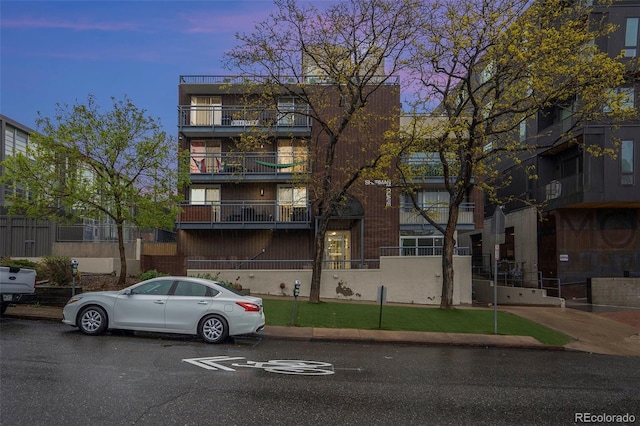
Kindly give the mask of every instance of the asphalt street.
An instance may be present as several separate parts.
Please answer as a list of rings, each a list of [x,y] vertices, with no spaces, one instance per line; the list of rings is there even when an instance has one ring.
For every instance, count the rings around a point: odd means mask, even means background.
[[[573,424],[577,415],[593,414],[634,416],[636,423],[640,417],[640,374],[637,357],[591,354],[583,352],[348,342],[284,340],[261,336],[236,339],[220,345],[207,345],[196,338],[142,333],[111,333],[96,337],[85,336],[75,329],[58,323],[4,317],[0,322],[0,393],[2,425],[51,425],[178,424],[182,425],[241,424],[290,425],[341,424]]]

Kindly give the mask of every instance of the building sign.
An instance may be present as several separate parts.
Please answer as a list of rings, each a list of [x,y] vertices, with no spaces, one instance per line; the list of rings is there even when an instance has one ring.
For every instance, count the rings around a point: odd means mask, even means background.
[[[385,186],[386,187],[385,196],[386,196],[386,200],[385,204],[387,207],[391,207],[392,203],[391,190],[391,181],[389,180],[365,180],[365,185]]]

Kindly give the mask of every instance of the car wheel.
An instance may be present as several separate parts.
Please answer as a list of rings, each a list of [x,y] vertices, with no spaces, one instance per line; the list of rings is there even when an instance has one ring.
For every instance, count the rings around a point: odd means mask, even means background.
[[[88,335],[99,335],[107,328],[107,317],[104,309],[98,306],[89,306],[82,310],[78,318],[77,325],[81,332]]]
[[[0,315],[4,315],[5,312],[9,305],[8,303],[2,303],[0,309]]]
[[[228,325],[225,319],[216,315],[211,315],[201,320],[198,329],[200,335],[206,343],[219,343],[225,340],[228,336],[229,328],[228,330]]]

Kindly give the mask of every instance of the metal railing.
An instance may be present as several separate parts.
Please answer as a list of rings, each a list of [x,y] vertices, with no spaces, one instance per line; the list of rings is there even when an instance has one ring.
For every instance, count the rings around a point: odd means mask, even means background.
[[[380,247],[380,255],[383,256],[442,256],[443,252],[443,247],[439,246],[416,246],[412,247]],[[454,255],[463,256],[471,256],[471,249],[468,247],[454,247]]]
[[[178,128],[191,127],[218,128],[228,131],[245,131],[258,127],[264,127],[276,130],[289,130],[295,128],[310,130],[312,121],[308,114],[309,110],[308,106],[302,106],[274,108],[240,106],[206,105],[178,105]]]
[[[260,260],[248,259],[244,260],[230,259],[223,259],[221,260],[187,260],[187,269],[192,270],[226,270],[233,269],[256,270],[262,269],[266,270],[289,269],[312,269],[313,265],[313,261],[309,259],[301,260]],[[358,259],[354,260],[330,261],[326,259],[323,263],[323,270],[348,269],[379,269],[381,262],[377,259],[369,259],[363,260]]]
[[[110,224],[85,224],[63,225],[58,224],[56,228],[56,242],[117,242],[118,237],[116,225]],[[136,226],[124,226],[123,230],[124,242],[131,242],[140,237],[141,232]]]
[[[242,84],[259,84],[274,83],[275,81],[273,77],[260,75],[252,76],[199,75],[181,75],[179,78],[179,84],[231,84],[235,85]],[[281,83],[292,84],[335,84],[335,80],[323,75],[305,75],[304,77],[288,76],[281,76],[279,79]],[[399,85],[399,76],[395,75],[374,75],[369,77],[370,84],[380,84]]]
[[[537,197],[538,201],[549,201],[557,199],[562,200],[562,199],[584,191],[585,187],[584,182],[584,173],[579,173],[575,175],[552,181],[538,188]]]
[[[290,155],[273,152],[268,152],[264,153],[191,153],[190,162],[190,171],[191,175],[213,174],[270,174],[274,175],[286,173],[308,173],[310,170],[310,163],[307,155],[303,154],[299,155],[292,154]]]
[[[284,204],[274,200],[272,201],[225,201],[202,204],[193,204],[185,203],[179,204],[182,210],[178,217],[177,223],[218,223],[222,222],[249,223],[266,223],[287,222],[310,223],[310,206],[302,206],[290,204]]]
[[[429,225],[429,222],[425,219],[415,210],[407,211],[401,210],[399,220],[401,225]],[[457,224],[474,224],[474,203],[462,203],[460,206]],[[449,207],[425,207],[425,210],[434,221],[439,224],[446,224],[448,221]]]

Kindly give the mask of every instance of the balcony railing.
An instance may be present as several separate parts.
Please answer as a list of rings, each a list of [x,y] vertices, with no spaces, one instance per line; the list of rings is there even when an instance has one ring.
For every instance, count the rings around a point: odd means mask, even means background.
[[[571,196],[580,193],[584,191],[584,173],[578,173],[578,174],[557,180],[554,180],[539,188],[538,189],[538,201],[545,201],[549,202],[556,199],[566,199]]]
[[[380,247],[380,255],[383,256],[443,256],[443,246],[414,246],[412,247]],[[459,256],[471,256],[471,249],[467,247],[454,247],[453,254]]]
[[[202,128],[221,131],[235,131],[242,132],[260,127],[267,128],[277,131],[286,131],[295,129],[311,131],[311,119],[308,115],[308,106],[302,106],[277,109],[273,108],[237,106],[207,105],[178,105],[178,125],[180,130],[187,128]]]
[[[291,223],[306,224],[310,223],[310,206],[288,204],[280,202],[275,201],[225,201],[202,204],[190,204],[184,203],[180,206],[182,210],[178,217],[178,225],[189,223],[196,224],[226,224],[231,225],[236,224],[240,225],[249,224],[274,224]]]
[[[249,83],[258,84],[263,84],[275,81],[271,76],[229,76],[207,75],[180,75],[179,84],[245,84]],[[332,79],[321,75],[305,75],[302,79],[292,76],[284,76],[280,78],[281,82],[293,84],[303,83],[308,85],[315,84],[331,84],[335,83]],[[399,84],[399,77],[395,75],[373,75],[369,80],[371,84],[378,84],[382,83],[395,85]]]
[[[313,259],[269,260],[256,260],[252,259],[240,260],[235,259],[231,260],[195,260],[187,259],[187,270],[222,270],[237,269],[252,270],[263,269],[267,270],[282,269],[305,269],[310,270],[313,266]],[[323,270],[336,269],[380,269],[380,259],[354,259],[356,260],[333,261],[327,260],[323,261]]]
[[[266,175],[271,175],[299,173],[309,173],[310,167],[308,156],[304,154],[285,154],[274,152],[267,152],[264,153],[191,153],[190,162],[190,173],[193,175],[214,174],[219,175],[257,174]]]
[[[400,225],[420,225],[431,226],[428,221],[421,216],[416,210],[404,211],[400,210]],[[462,203],[460,206],[457,225],[474,225],[474,203]],[[429,208],[425,207],[425,210],[434,221],[439,224],[446,225],[448,221],[449,207],[433,207]]]

